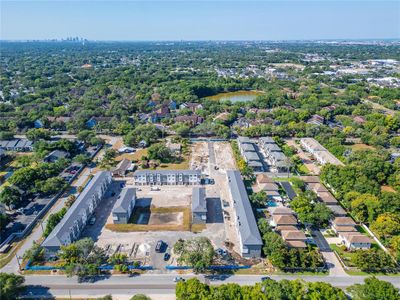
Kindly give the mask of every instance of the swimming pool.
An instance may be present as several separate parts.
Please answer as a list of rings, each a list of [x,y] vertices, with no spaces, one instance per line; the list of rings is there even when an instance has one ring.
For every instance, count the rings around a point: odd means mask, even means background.
[[[268,207],[274,207],[278,206],[278,203],[275,201],[271,201],[271,200],[267,202]]]

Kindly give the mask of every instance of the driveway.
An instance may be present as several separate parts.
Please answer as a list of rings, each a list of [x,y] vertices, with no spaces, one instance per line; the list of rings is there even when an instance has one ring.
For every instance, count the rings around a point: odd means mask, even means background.
[[[345,271],[342,266],[340,262],[333,251],[331,250],[327,241],[323,235],[319,230],[313,230],[312,233],[314,240],[319,248],[323,257],[324,257],[326,263],[329,270],[329,275],[332,276],[349,276]]]

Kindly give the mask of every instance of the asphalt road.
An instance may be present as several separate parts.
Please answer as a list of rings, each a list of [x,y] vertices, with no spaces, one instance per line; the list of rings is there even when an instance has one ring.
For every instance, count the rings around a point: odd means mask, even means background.
[[[26,282],[27,288],[26,295],[66,297],[70,292],[72,296],[84,295],[89,296],[99,296],[108,294],[117,295],[132,295],[136,293],[174,295],[175,285],[173,281],[175,274],[146,274],[132,277],[121,275],[98,277],[97,281],[78,283],[77,278],[68,278],[64,276],[37,275],[33,276],[26,276]],[[362,283],[366,276],[318,276],[272,275],[271,278],[275,280],[287,279],[291,280],[300,278],[310,282],[321,281],[329,283],[340,288],[344,288],[357,283]],[[202,275],[184,275],[185,279],[196,277],[201,281],[214,285],[226,283],[236,283],[242,285],[252,285],[260,281],[263,276],[255,275],[239,275],[225,276],[222,280],[216,279],[207,279]],[[400,288],[400,279],[396,276],[377,277],[391,283]]]

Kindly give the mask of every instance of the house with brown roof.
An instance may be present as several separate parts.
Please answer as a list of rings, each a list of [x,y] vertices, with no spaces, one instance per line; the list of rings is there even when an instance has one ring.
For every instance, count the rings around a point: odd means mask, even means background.
[[[296,218],[292,215],[273,215],[271,220],[270,223],[272,227],[287,225],[297,225],[298,223]]]
[[[338,201],[336,199],[330,192],[326,191],[327,192],[321,192],[317,193],[318,197],[319,200],[327,205],[334,205],[338,203]]]
[[[322,184],[320,183],[308,183],[308,189],[312,190],[313,191],[318,194],[320,192],[328,192],[327,188]]]
[[[332,227],[335,232],[339,232],[345,228],[347,227],[351,227],[355,228],[356,224],[351,217],[336,217],[332,222]]]
[[[178,116],[174,118],[175,122],[178,122],[187,123],[193,126],[199,125],[199,124],[203,123],[204,119],[201,117],[197,115],[186,115],[184,116]]]
[[[282,225],[284,226],[279,226],[275,227],[275,231],[277,232],[288,231],[298,230],[299,229],[295,226],[291,225]]]
[[[362,249],[370,249],[372,244],[372,240],[367,236],[363,234],[356,232],[358,233],[346,233],[342,234],[343,242],[349,250]]]
[[[272,215],[294,215],[294,214],[293,210],[287,207],[280,206],[282,207],[274,207],[270,209]]]
[[[286,241],[295,240],[306,241],[307,239],[307,238],[303,231],[296,229],[298,230],[287,230],[281,231],[281,234],[282,238]]]
[[[319,177],[317,176],[301,176],[300,179],[303,180],[306,184],[315,183],[320,183]]]
[[[258,174],[256,177],[257,184],[270,183],[274,183],[274,182],[270,177],[265,174],[261,173],[262,174]]]
[[[286,244],[287,244],[289,248],[307,248],[307,246],[305,242],[303,241],[293,240],[295,241],[287,241]]]

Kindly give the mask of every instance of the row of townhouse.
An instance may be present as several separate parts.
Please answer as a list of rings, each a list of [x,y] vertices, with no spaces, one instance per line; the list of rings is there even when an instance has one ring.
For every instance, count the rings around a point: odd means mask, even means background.
[[[238,170],[228,170],[227,173],[228,184],[231,197],[233,204],[233,211],[236,229],[239,241],[239,247],[240,255],[247,258],[260,257],[263,243],[256,221],[247,193],[244,183]]]
[[[305,182],[307,189],[312,191],[316,193],[318,200],[326,205],[333,213],[334,217],[342,217],[347,215],[347,213],[325,186],[321,183],[318,176],[302,176],[301,179]]]
[[[139,170],[134,173],[133,177],[135,185],[199,185],[201,182],[201,170]]]
[[[372,244],[372,240],[367,236],[361,233],[357,230],[356,225],[352,218],[348,217],[336,217],[332,222],[332,228],[338,235],[342,242],[349,250],[362,249],[370,249]]]
[[[300,141],[301,146],[308,152],[313,155],[318,162],[322,165],[329,164],[338,165],[342,165],[343,167],[343,163],[339,160],[324,147],[317,141],[313,138],[301,138]]]
[[[92,215],[95,209],[103,198],[112,181],[111,173],[107,171],[101,171],[96,174],[71,206],[61,221],[56,226],[42,244],[45,250],[47,255],[53,255],[59,250],[62,245],[67,245],[77,240],[78,240],[88,221]]]
[[[17,151],[28,152],[33,151],[33,142],[26,139],[13,139],[11,140],[1,140],[0,143],[0,149],[2,149],[6,151]]]
[[[258,154],[252,141],[247,137],[238,137],[237,140],[239,150],[244,159],[248,165],[248,166],[252,167],[254,171],[259,172],[260,172],[264,171],[263,164]]]
[[[268,209],[271,215],[270,224],[276,232],[280,234],[283,239],[290,248],[305,248],[307,247],[306,243],[308,239],[303,231],[298,228],[299,224],[295,215],[293,211],[287,207],[281,206]]]
[[[279,170],[282,170],[287,168],[287,158],[280,148],[273,139],[272,137],[262,137],[258,140],[262,150],[273,166]]]

